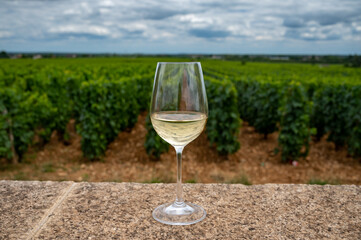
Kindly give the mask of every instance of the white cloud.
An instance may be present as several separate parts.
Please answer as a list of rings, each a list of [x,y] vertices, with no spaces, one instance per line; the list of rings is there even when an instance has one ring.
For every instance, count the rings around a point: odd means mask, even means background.
[[[11,32],[7,31],[0,31],[0,38],[8,38],[12,36],[13,34]]]
[[[66,26],[61,26],[50,28],[48,32],[53,33],[58,33],[65,34],[63,33],[70,34],[92,34],[101,36],[105,36],[110,34],[110,32],[107,28],[99,26],[79,25],[68,25]]]
[[[113,1],[109,0],[104,0],[102,1],[101,1],[99,5],[105,7],[114,7],[115,5],[115,3]]]

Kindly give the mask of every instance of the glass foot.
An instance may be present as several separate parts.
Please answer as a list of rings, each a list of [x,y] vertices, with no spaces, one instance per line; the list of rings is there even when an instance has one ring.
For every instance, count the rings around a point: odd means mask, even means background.
[[[167,203],[159,206],[154,210],[152,214],[154,219],[162,223],[172,225],[188,225],[196,223],[202,221],[206,216],[206,211],[201,207],[195,204],[187,202],[179,203],[173,202],[175,203]]]

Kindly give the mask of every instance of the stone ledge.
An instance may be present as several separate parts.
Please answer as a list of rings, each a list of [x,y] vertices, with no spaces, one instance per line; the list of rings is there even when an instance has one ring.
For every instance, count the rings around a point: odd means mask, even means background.
[[[152,210],[157,206],[174,198],[174,185],[170,184],[108,183],[98,183],[0,181],[0,239],[242,239],[295,239],[361,239],[361,187],[352,185],[331,186],[301,185],[283,185],[271,184],[250,186],[222,184],[184,184],[185,199],[205,207],[207,214],[206,219],[199,223],[187,226],[170,226],[157,223],[151,216]]]

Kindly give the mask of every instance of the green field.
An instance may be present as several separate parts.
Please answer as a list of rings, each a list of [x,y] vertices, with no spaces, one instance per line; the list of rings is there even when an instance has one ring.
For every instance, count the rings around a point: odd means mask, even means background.
[[[220,154],[231,154],[237,151],[240,146],[237,137],[242,121],[246,121],[265,137],[272,132],[279,131],[278,149],[282,154],[282,161],[296,160],[300,157],[307,155],[312,135],[316,141],[325,135],[335,144],[336,148],[346,146],[353,157],[361,157],[361,68],[349,68],[339,65],[319,65],[284,63],[254,63],[235,61],[209,60],[201,60],[203,68],[209,104],[209,117],[206,130],[210,144],[215,147]],[[188,59],[163,58],[87,58],[81,59],[0,60],[0,157],[15,162],[21,161],[21,157],[31,145],[45,144],[55,129],[66,142],[68,135],[65,127],[71,118],[76,120],[77,132],[82,136],[82,149],[84,156],[90,159],[98,159],[102,157],[108,146],[120,132],[130,128],[134,125],[140,112],[148,109],[155,68],[158,61],[192,61]],[[148,133],[145,145],[148,153],[157,156],[169,148],[156,134],[148,121],[147,125]]]

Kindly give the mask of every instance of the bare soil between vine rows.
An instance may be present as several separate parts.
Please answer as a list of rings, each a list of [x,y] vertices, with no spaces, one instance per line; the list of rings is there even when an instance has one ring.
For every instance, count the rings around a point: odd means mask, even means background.
[[[280,154],[274,154],[274,150],[277,146],[278,133],[271,134],[267,139],[263,139],[263,135],[256,133],[253,128],[244,123],[239,134],[241,149],[234,154],[227,156],[219,156],[215,149],[210,146],[205,133],[201,134],[196,140],[185,147],[183,154],[183,182],[212,183],[233,183],[254,184],[277,183],[300,183],[321,182],[331,184],[361,184],[361,164],[359,160],[349,157],[346,148],[336,151],[333,143],[327,142],[325,138],[318,142],[312,142],[309,155],[306,159],[300,159],[297,166],[290,164],[282,164],[280,160]],[[120,133],[116,139],[109,145],[104,158],[100,161],[89,161],[83,158],[80,145],[81,137],[75,133],[74,122],[69,123],[68,129],[71,133],[70,144],[66,145],[53,133],[51,141],[40,149],[31,148],[25,155],[22,163],[16,165],[6,164],[2,159],[0,165],[0,179],[30,180],[83,181],[139,182],[175,182],[176,176],[176,167],[175,152],[171,147],[168,153],[163,153],[159,159],[152,159],[145,153],[144,143],[146,134],[145,123],[146,113],[142,113],[138,118],[138,122],[131,130]]]

